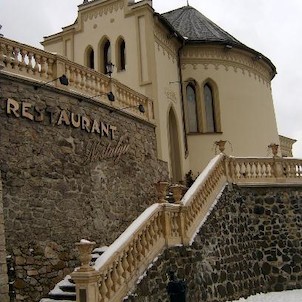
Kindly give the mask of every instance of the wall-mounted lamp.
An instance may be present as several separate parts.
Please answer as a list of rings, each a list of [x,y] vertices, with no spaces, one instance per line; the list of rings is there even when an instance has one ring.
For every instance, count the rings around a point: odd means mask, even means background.
[[[68,86],[69,84],[68,77],[67,79],[66,75],[63,74],[63,75],[57,78],[42,84],[38,85],[34,85],[34,89],[37,90],[37,89],[42,87],[43,86],[44,86],[49,83],[50,83],[59,79],[61,85],[63,85]]]
[[[111,62],[108,62],[106,65],[106,72],[109,76],[111,78],[113,72],[114,66],[115,65]]]
[[[114,102],[115,101],[115,97],[113,93],[114,92],[109,91],[111,92],[106,93],[102,93],[97,95],[95,95],[91,97],[89,97],[89,99],[93,99],[93,98],[101,96],[106,95],[108,99],[110,102]],[[80,101],[82,101],[81,99]]]
[[[144,114],[145,113],[145,109],[143,105],[142,104],[138,104],[140,105],[130,106],[118,109],[111,109],[109,112],[110,114],[116,111],[124,111],[126,109],[132,108],[136,108],[138,109],[140,113]]]

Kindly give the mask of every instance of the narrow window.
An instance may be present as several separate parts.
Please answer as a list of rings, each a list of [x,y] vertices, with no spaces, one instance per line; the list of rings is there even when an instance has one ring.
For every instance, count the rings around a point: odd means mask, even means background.
[[[103,71],[106,75],[107,73],[107,72],[106,68],[107,64],[111,62],[111,48],[110,41],[108,40],[104,43],[103,54],[103,62],[104,66]]]
[[[123,40],[121,40],[119,48],[120,64],[120,70],[125,70],[126,63],[125,50],[125,41]]]
[[[204,87],[204,101],[205,109],[206,127],[206,131],[209,132],[216,132],[215,117],[214,104],[213,95],[211,87],[207,84],[205,84]]]
[[[187,98],[187,102],[188,120],[189,132],[198,132],[198,127],[197,108],[196,93],[195,88],[192,84],[188,84],[186,88]]]
[[[88,62],[87,66],[92,69],[94,69],[94,51],[91,47],[88,51],[87,56],[87,64]]]

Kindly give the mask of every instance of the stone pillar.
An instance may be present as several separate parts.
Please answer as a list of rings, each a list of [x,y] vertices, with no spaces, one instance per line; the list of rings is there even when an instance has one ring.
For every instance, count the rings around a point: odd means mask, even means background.
[[[8,292],[9,294],[8,281],[7,267],[6,258],[6,250],[5,239],[4,218],[3,209],[2,188],[2,184],[1,173],[0,175],[0,301],[3,302],[7,302],[9,301],[9,297]]]
[[[98,302],[99,290],[98,286],[99,274],[94,268],[89,265],[89,263],[92,257],[91,254],[93,248],[96,242],[90,242],[82,239],[80,243],[76,243],[79,253],[79,258],[81,262],[81,266],[72,273],[71,276],[76,285],[76,302]]]

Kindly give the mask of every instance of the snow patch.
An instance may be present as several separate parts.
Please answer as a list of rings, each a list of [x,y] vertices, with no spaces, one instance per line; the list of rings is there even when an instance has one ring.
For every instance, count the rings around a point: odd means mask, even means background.
[[[248,297],[247,299],[242,298],[236,301],[230,301],[233,302],[301,302],[302,300],[302,290],[288,290],[290,291],[276,292],[267,293],[265,294],[263,293]]]

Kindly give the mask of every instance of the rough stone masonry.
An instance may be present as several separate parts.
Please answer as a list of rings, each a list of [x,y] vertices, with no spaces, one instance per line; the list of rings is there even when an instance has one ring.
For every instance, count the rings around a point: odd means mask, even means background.
[[[165,251],[148,271],[134,292],[126,301],[141,302],[153,301],[164,302],[168,301],[166,290],[168,281],[167,274],[170,270],[174,271],[179,279],[184,279],[187,284],[187,301],[222,302],[234,300],[261,292],[279,291],[294,289],[302,289],[302,187],[287,188],[283,187],[269,188],[236,188],[232,191],[225,191],[205,223],[200,230],[191,246],[171,248]]]
[[[17,301],[37,301],[48,293],[51,288],[75,267],[77,263],[74,243],[83,238],[96,241],[99,246],[111,244],[140,213],[155,201],[154,183],[167,178],[167,164],[157,160],[154,125],[102,107],[92,100],[83,99],[74,94],[60,92],[54,88],[41,87],[36,91],[31,83],[1,74],[0,81],[0,168],[3,186],[3,207],[6,241],[6,253],[13,256],[16,272],[16,281]]]

